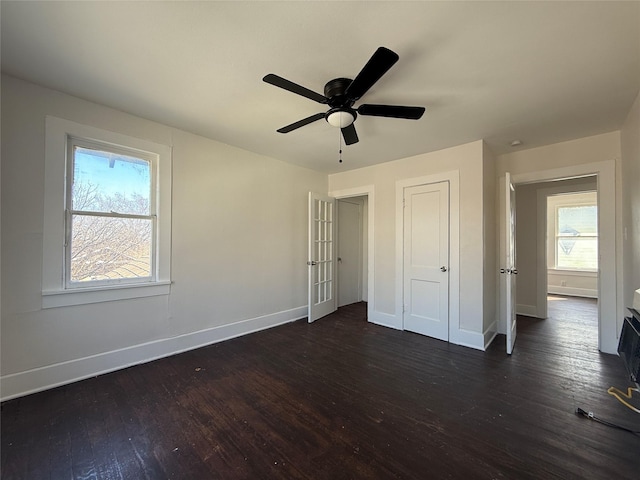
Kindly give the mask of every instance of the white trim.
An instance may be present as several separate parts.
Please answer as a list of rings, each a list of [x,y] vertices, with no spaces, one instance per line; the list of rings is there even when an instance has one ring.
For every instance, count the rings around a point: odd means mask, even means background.
[[[548,194],[545,189],[538,189],[536,194],[537,198],[537,217],[536,222],[537,226],[536,265],[536,290],[537,318],[547,318],[548,314],[547,296],[548,282],[547,271],[548,267],[547,230],[548,226],[547,211],[548,207],[547,200]]]
[[[496,337],[498,333],[497,331],[498,321],[494,320],[488,327],[485,331],[483,335],[484,342],[484,346],[483,350],[486,351],[486,350]]]
[[[537,307],[534,305],[532,305],[516,304],[516,314],[519,315],[531,317],[539,318],[537,312]]]
[[[375,306],[375,271],[374,267],[375,263],[375,243],[374,239],[375,225],[375,189],[374,185],[367,185],[363,186],[346,189],[331,191],[328,195],[337,199],[343,199],[351,197],[365,196],[368,197],[367,208],[367,224],[368,228],[367,239],[367,316],[369,322],[376,323],[373,319],[376,315]]]
[[[373,311],[370,313],[368,313],[368,321],[374,324],[398,330],[402,330],[402,321],[398,319],[395,315],[381,312],[377,311]]]
[[[547,263],[549,270],[566,271],[566,267],[558,267],[558,245],[559,239],[568,237],[558,232],[559,214],[559,209],[564,208],[581,207],[595,207],[597,213],[597,190],[586,191],[564,192],[547,196],[547,238],[554,240],[547,245]],[[579,241],[580,238],[595,238],[597,243],[598,234],[596,217],[596,233],[588,234],[581,233],[579,237],[568,236],[570,239]]]
[[[548,275],[554,276],[571,276],[584,277],[597,278],[599,272],[591,270],[573,270],[559,269],[549,268],[547,271]]]
[[[616,288],[621,282],[621,256],[616,255],[617,242],[621,237],[618,231],[620,213],[616,207],[618,196],[616,189],[616,160],[605,161],[569,166],[555,169],[517,174],[512,175],[512,183],[517,184],[536,183],[561,179],[596,175],[597,179],[598,203],[599,261],[598,296],[598,307],[599,329],[598,342],[599,350],[605,353],[616,354],[619,332],[623,316],[622,299],[622,289]],[[538,282],[537,287],[539,295],[547,293],[547,275],[546,254],[538,258]],[[546,208],[544,212],[546,223]]]
[[[450,338],[450,343],[454,343],[461,346],[472,348],[478,350],[484,351],[486,342],[485,334],[471,331],[463,329],[458,329],[456,333],[456,341],[452,342]]]
[[[396,181],[396,296],[396,308],[395,315],[402,327],[403,309],[403,237],[404,233],[403,220],[403,201],[405,188],[422,185],[443,182],[449,182],[450,213],[449,282],[449,342],[481,349],[478,345],[484,344],[476,338],[470,339],[468,334],[475,333],[462,330],[460,326],[460,297],[459,226],[459,170],[453,170],[436,174],[400,180]],[[481,339],[483,334],[476,333]]]
[[[131,284],[124,286],[115,286],[91,287],[83,289],[44,291],[42,293],[42,309],[88,304],[154,296],[169,294],[171,282],[156,282],[152,284]]]
[[[583,297],[588,298],[598,298],[598,291],[593,289],[585,288],[574,287],[558,286],[548,286],[548,293],[550,294],[561,295]]]
[[[69,361],[54,364],[0,377],[0,389],[3,401],[52,388],[99,375],[173,355],[298,320],[307,316],[307,306],[296,308],[212,328],[103,353]]]
[[[65,183],[67,155],[67,144],[69,137],[79,138],[116,146],[125,146],[128,150],[148,152],[159,157],[156,163],[157,172],[156,195],[157,230],[155,260],[156,268],[155,282],[131,284],[134,288],[127,294],[127,286],[120,284],[117,289],[104,288],[110,292],[99,298],[94,289],[73,289],[77,296],[61,296],[53,306],[64,306],[64,298],[69,299],[71,305],[99,301],[108,301],[101,298],[116,299],[117,291],[123,294],[120,298],[131,298],[137,294],[144,296],[145,290],[137,287],[144,285],[152,288],[145,293],[155,290],[157,295],[163,289],[153,288],[170,282],[171,250],[171,214],[172,148],[168,146],[51,116],[45,116],[45,163],[44,196],[43,253],[42,288],[43,294],[43,309],[52,302],[45,299],[53,293],[66,291],[64,280],[65,207]],[[86,300],[78,302],[77,297],[85,295]]]

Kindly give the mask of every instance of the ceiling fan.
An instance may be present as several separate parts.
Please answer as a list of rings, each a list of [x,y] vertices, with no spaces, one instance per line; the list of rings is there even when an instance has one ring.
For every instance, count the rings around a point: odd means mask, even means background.
[[[346,78],[338,78],[328,81],[324,88],[324,96],[274,74],[269,74],[264,77],[263,81],[330,107],[328,111],[315,114],[276,130],[280,133],[287,133],[323,118],[330,124],[341,129],[345,144],[350,145],[358,142],[358,137],[353,123],[358,115],[386,117],[416,120],[420,119],[425,111],[425,107],[367,104],[363,104],[354,109],[354,104],[398,61],[399,57],[396,53],[384,47],[379,47],[359,73],[353,80]]]

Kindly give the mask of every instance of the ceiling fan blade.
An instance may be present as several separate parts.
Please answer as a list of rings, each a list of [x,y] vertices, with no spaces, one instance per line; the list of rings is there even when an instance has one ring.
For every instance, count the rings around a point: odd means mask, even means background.
[[[355,101],[362,97],[398,60],[399,56],[394,52],[384,47],[379,47],[374,53],[367,63],[345,91],[345,95]]]
[[[288,133],[294,130],[311,123],[321,119],[325,118],[325,113],[318,113],[311,116],[288,125],[277,130],[277,132],[282,133]]]
[[[426,109],[424,107],[408,106],[381,105],[367,104],[363,104],[356,110],[360,115],[369,116],[376,116],[417,120],[421,118]]]
[[[263,81],[283,89],[310,99],[322,104],[326,104],[328,100],[324,96],[274,74],[268,74],[263,79]]]
[[[341,129],[342,134],[346,145],[351,145],[357,143],[359,141],[354,124],[353,123],[348,126]]]

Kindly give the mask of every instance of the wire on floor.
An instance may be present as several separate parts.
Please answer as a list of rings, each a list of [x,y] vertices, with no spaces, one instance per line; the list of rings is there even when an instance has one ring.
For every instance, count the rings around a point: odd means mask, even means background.
[[[578,407],[575,412],[577,415],[581,415],[586,418],[597,422],[610,427],[629,432],[637,436],[640,436],[640,431],[627,428],[601,419],[595,416],[592,412],[588,412]]]

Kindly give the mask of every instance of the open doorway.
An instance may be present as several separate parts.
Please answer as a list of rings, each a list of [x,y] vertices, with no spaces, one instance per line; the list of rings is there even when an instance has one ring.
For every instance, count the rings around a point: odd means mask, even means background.
[[[545,318],[554,323],[564,322],[566,327],[586,322],[585,329],[580,336],[582,345],[585,341],[595,349],[599,347],[599,313],[597,301],[599,289],[598,268],[598,232],[597,175],[516,185],[516,244],[519,275],[516,294],[516,311],[519,315],[538,318]],[[567,335],[566,340],[570,342],[571,336]]]
[[[337,290],[338,308],[359,302],[367,302],[368,282],[368,196],[356,196],[337,200]]]
[[[329,192],[329,195],[333,197],[338,201],[346,200],[356,198],[362,198],[363,202],[362,219],[363,252],[362,263],[362,301],[366,303],[367,321],[377,323],[374,308],[375,308],[374,271],[374,264],[373,259],[375,258],[374,245],[374,221],[375,193],[373,185],[368,185],[342,190],[334,190]]]

